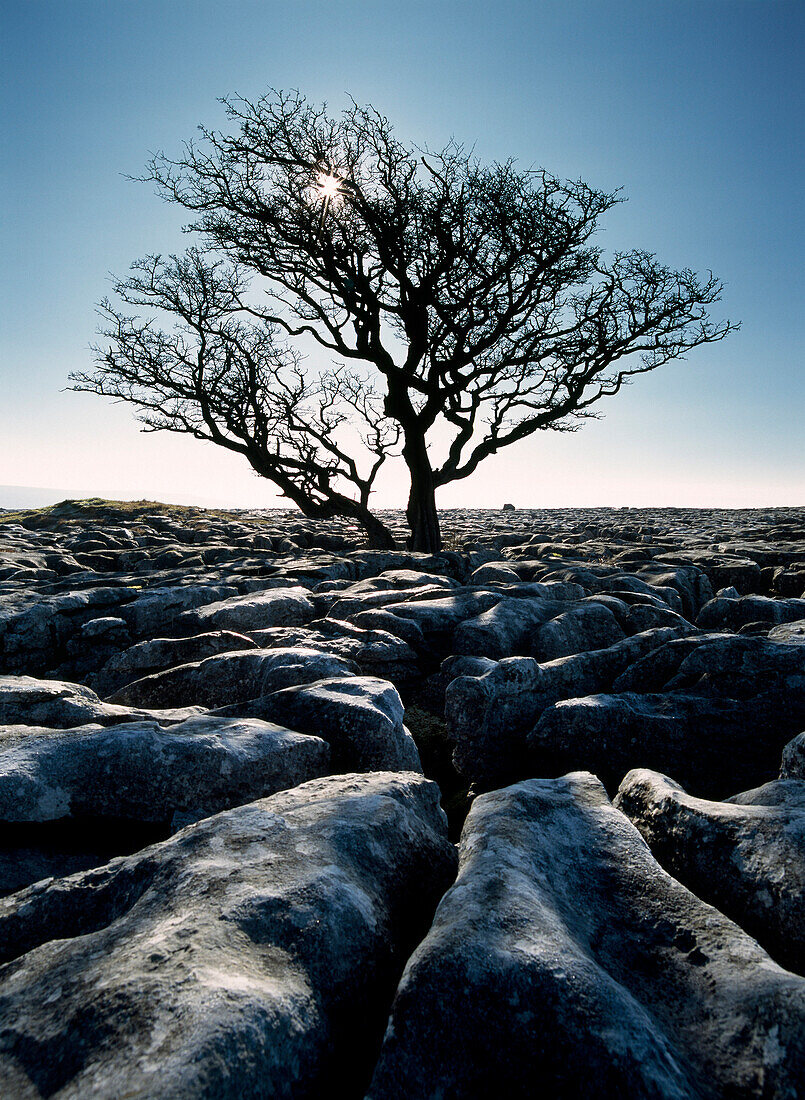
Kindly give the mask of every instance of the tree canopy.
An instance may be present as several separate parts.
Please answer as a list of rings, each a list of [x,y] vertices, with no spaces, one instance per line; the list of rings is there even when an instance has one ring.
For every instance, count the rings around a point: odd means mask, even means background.
[[[93,371],[72,376],[75,387],[133,403],[147,429],[188,433],[236,451],[310,517],[351,516],[361,522],[375,545],[391,545],[391,534],[370,507],[378,471],[389,456],[400,452],[412,478],[407,510],[412,548],[432,551],[441,545],[435,493],[441,486],[470,476],[486,457],[541,430],[571,430],[632,378],[727,335],[736,325],[711,321],[707,308],[720,299],[722,284],[712,276],[665,267],[649,252],[634,250],[606,255],[592,240],[600,220],[622,197],[508,162],[485,164],[454,141],[436,152],[400,142],[385,116],[353,102],[337,117],[298,94],[271,91],[257,101],[225,100],[230,133],[206,129],[176,157],[153,157],[147,176],[165,199],[191,212],[196,243],[182,256],[147,256],[115,284],[116,301],[101,304],[106,320]],[[322,347],[336,361],[326,369],[310,370],[300,351],[305,343]],[[437,457],[432,441],[437,424],[443,444]]]

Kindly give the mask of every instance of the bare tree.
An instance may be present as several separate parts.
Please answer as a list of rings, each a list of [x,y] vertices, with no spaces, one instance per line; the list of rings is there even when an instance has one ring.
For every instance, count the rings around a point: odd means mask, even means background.
[[[168,336],[152,321],[129,318],[107,302],[109,348],[98,352],[95,372],[75,377],[77,387],[133,402],[149,429],[189,432],[239,452],[309,516],[349,515],[361,521],[377,545],[389,545],[392,536],[370,510],[370,494],[382,462],[398,443],[411,480],[407,512],[413,549],[435,552],[441,544],[435,493],[443,485],[470,476],[484,459],[542,429],[573,430],[600,399],[616,394],[627,380],[725,336],[737,326],[709,320],[707,307],[719,300],[722,286],[714,277],[670,270],[645,251],[620,252],[607,259],[591,241],[601,216],[622,199],[577,181],[562,181],[541,170],[521,171],[511,162],[484,165],[453,141],[438,153],[402,144],[376,110],[353,103],[337,119],[296,93],[271,92],[254,103],[239,99],[224,101],[234,134],[207,130],[176,159],[156,156],[147,175],[165,198],[194,213],[189,229],[204,243],[181,259],[146,258],[115,288],[123,303],[157,308],[179,320],[179,332]],[[310,378],[292,344],[307,338],[336,356],[339,366]],[[349,422],[359,422],[369,465],[360,467],[337,432]],[[437,424],[443,444],[437,459],[432,441]]]

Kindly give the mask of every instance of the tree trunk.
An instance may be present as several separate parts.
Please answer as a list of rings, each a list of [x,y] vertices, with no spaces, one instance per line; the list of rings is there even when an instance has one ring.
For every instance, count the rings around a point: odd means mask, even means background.
[[[358,516],[359,520],[366,531],[371,549],[397,549],[397,543],[390,529],[380,520],[366,509]]]
[[[411,533],[408,543],[411,550],[427,553],[438,553],[442,547],[441,533],[435,499],[435,488],[432,470],[423,438],[407,443],[402,452],[411,476],[411,486],[406,514]]]

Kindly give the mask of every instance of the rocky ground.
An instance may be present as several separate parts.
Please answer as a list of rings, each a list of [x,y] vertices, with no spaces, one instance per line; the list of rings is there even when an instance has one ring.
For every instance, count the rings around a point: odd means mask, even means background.
[[[446,551],[434,556],[371,550],[349,523],[316,525],[291,512],[221,513],[96,501],[0,517],[0,1095],[9,1098],[372,1098],[791,1098],[804,1096],[805,1065],[805,509],[727,511],[606,509],[443,513]],[[402,516],[385,517],[403,535]]]

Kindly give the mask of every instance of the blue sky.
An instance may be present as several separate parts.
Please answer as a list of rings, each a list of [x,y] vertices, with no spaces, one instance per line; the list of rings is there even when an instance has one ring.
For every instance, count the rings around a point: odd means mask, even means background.
[[[624,505],[734,506],[805,504],[805,384],[803,372],[803,65],[805,6],[786,0],[508,0],[492,4],[464,0],[388,3],[251,0],[6,0],[1,55],[4,129],[0,163],[4,201],[0,263],[0,484],[43,486],[77,493],[272,506],[276,493],[232,456],[192,440],[140,434],[130,408],[65,391],[69,371],[87,366],[96,323],[95,303],[108,292],[107,276],[146,252],[180,250],[182,213],[160,202],[148,185],[132,183],[153,150],[176,151],[200,123],[221,123],[220,95],[257,96],[269,86],[295,88],[338,109],[348,93],[388,115],[402,138],[437,146],[453,135],[488,160],[510,157],[607,190],[622,185],[629,201],[606,216],[600,241],[607,248],[647,247],[672,266],[714,270],[727,286],[719,314],[743,322],[740,333],[645,377],[602,408],[605,417],[571,436],[543,433],[486,463],[473,478],[442,491],[441,506],[499,506],[506,498],[521,506]],[[403,505],[406,479],[390,469],[377,506]]]

